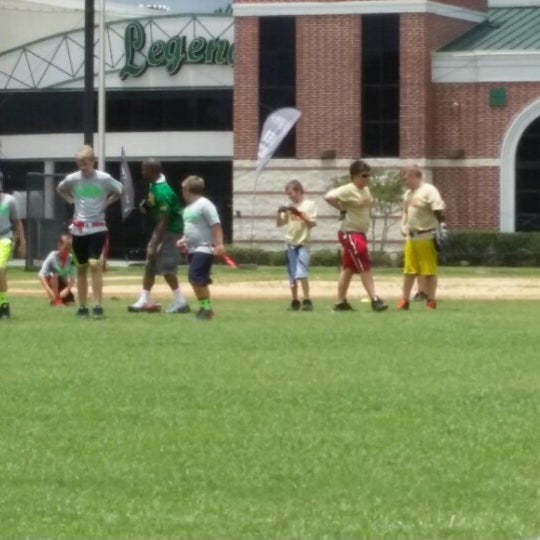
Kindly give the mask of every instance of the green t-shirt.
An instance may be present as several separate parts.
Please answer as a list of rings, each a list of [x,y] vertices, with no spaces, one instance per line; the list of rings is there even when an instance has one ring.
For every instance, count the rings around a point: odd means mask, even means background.
[[[149,185],[148,204],[150,208],[150,213],[157,223],[165,214],[168,218],[167,231],[182,234],[183,230],[183,226],[182,209],[179,198],[173,190],[163,176],[156,182]]]

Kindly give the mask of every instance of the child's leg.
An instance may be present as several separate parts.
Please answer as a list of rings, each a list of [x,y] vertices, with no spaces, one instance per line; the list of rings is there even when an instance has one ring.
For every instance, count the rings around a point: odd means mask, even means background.
[[[87,307],[88,289],[88,264],[77,267],[77,295],[80,307]]]
[[[49,283],[54,295],[54,299],[58,299],[60,294],[59,279],[58,275],[54,274],[56,275],[51,276]]]
[[[306,300],[310,299],[310,292],[309,281],[307,277],[299,279],[300,283],[301,283],[302,291],[304,299]]]
[[[92,289],[94,304],[99,305],[103,304],[102,303],[103,277],[103,265],[101,260],[96,260],[94,259],[89,261],[89,265],[90,269],[92,284]]]
[[[203,252],[196,252],[189,255],[189,262],[188,277],[193,290],[199,302],[200,308],[196,318],[203,319],[207,319],[212,318],[213,312],[210,297],[210,293],[208,285],[211,283],[210,274],[214,256],[211,254]]]
[[[1,240],[0,241],[0,305],[8,303],[8,297],[7,292],[8,288],[6,272],[7,264],[11,254],[11,247],[12,243],[10,239],[6,238]]]
[[[7,301],[7,281],[6,272],[5,268],[0,268],[0,304],[8,302]]]

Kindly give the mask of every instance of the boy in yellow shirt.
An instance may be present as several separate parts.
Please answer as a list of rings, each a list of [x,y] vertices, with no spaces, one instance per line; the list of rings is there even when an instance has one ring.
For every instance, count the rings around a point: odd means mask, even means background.
[[[287,226],[285,237],[286,247],[286,263],[292,297],[289,311],[312,311],[313,307],[310,297],[310,292],[308,275],[309,265],[309,253],[307,247],[309,243],[311,230],[316,224],[316,207],[314,202],[304,199],[304,190],[302,184],[297,180],[291,180],[285,187],[285,192],[292,204],[288,206],[283,206],[278,209],[276,223],[277,227]],[[301,284],[303,299],[301,304],[298,297],[298,281]]]

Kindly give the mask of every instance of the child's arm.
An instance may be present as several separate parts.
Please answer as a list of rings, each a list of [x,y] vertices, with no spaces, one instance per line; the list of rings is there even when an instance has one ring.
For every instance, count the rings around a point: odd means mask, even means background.
[[[225,254],[223,236],[223,232],[222,228],[221,223],[215,223],[212,227],[213,242],[214,250],[216,255],[221,257]]]
[[[279,227],[284,226],[288,221],[288,216],[286,207],[282,207],[284,206],[278,208],[276,219],[276,226]]]
[[[56,299],[55,294],[53,290],[48,283],[46,278],[44,276],[40,275],[39,274],[39,279],[41,284],[46,292],[47,295],[50,301],[55,301]]]
[[[20,258],[25,258],[26,256],[27,249],[26,245],[26,241],[23,223],[21,219],[14,220],[14,226],[15,226],[18,243],[18,254]]]

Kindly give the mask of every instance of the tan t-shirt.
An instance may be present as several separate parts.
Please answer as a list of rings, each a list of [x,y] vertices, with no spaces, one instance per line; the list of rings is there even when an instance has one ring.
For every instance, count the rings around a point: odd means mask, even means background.
[[[404,227],[405,231],[417,233],[423,231],[428,231],[438,228],[438,222],[433,211],[444,210],[445,205],[437,188],[431,184],[423,182],[416,190],[407,190],[404,195],[404,205],[405,214]]]
[[[327,195],[340,201],[346,213],[345,217],[341,222],[340,230],[348,232],[354,231],[366,233],[369,229],[370,225],[371,217],[370,207],[360,207],[355,203],[368,201],[371,203],[373,200],[368,186],[360,189],[352,182],[329,191]]]
[[[295,246],[309,244],[311,230],[301,217],[288,212],[287,215],[287,230],[285,236],[286,243]],[[317,213],[315,202],[308,200],[304,200],[297,204],[292,204],[297,210],[305,214],[311,221],[315,221]]]

